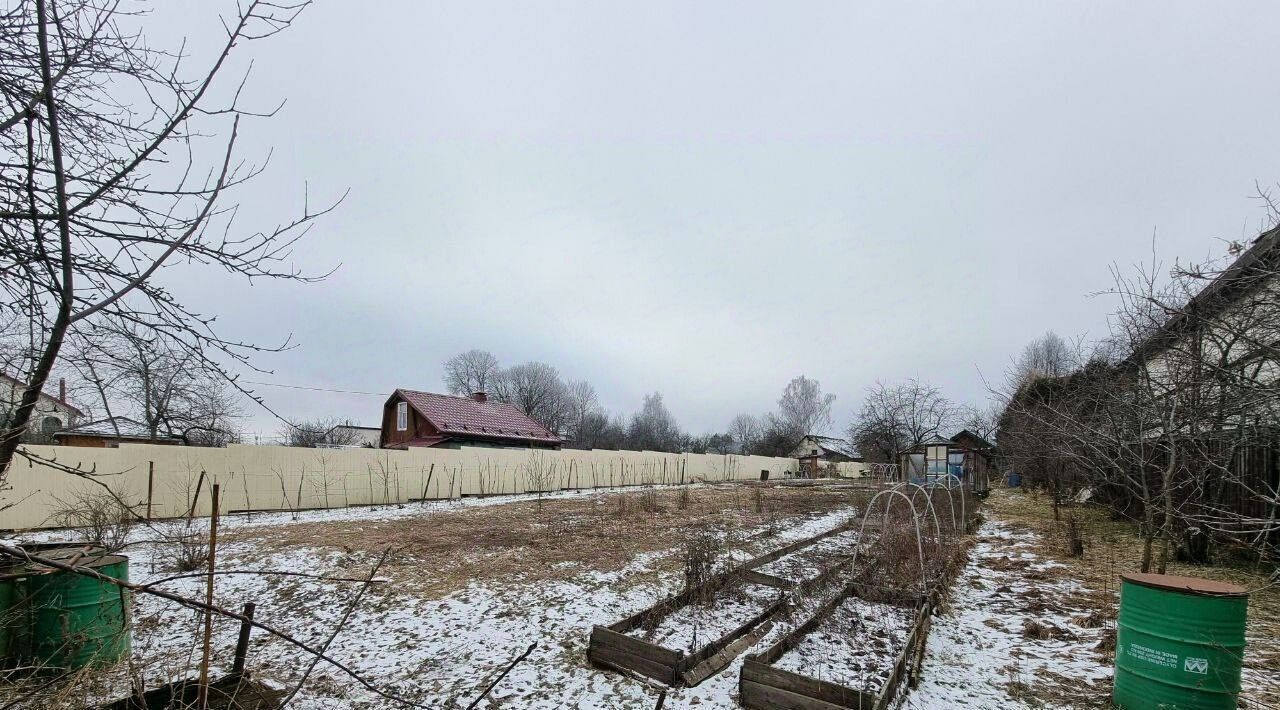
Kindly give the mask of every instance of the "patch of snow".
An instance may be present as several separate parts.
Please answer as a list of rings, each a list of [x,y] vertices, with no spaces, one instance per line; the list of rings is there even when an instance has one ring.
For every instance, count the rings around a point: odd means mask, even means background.
[[[774,665],[778,668],[814,678],[873,693],[878,691],[891,674],[894,663],[905,647],[915,615],[914,609],[866,601],[850,596],[816,628],[804,636],[796,646],[782,655]]]
[[[1017,686],[1041,683],[1046,675],[1057,675],[1071,680],[1080,696],[1094,698],[1108,686],[1113,668],[1095,648],[1105,632],[1102,628],[1084,628],[1072,621],[1089,610],[1072,605],[1069,598],[1082,587],[1072,580],[1027,579],[1026,573],[1051,569],[1061,564],[1040,559],[1032,550],[1038,538],[1034,533],[1016,530],[998,521],[985,522],[969,561],[953,585],[947,611],[932,620],[919,685],[901,700],[902,708],[1033,708],[1016,695]],[[1070,637],[1045,640],[1024,637],[1023,624],[1048,622],[1067,631]],[[997,569],[990,566],[994,561],[1011,560],[1026,563]]]
[[[703,602],[696,602],[674,609],[657,620],[651,628],[641,627],[632,631],[631,635],[671,650],[681,650],[691,653],[725,636],[751,620],[780,598],[780,590],[762,585],[738,582],[730,584],[716,591],[712,598]]]

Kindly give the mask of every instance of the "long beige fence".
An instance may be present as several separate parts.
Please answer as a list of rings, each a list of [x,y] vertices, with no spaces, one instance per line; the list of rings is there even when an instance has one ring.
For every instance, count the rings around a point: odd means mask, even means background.
[[[56,462],[57,466],[33,463],[19,456],[0,489],[0,529],[26,529],[56,525],[56,512],[104,484],[138,513],[157,518],[210,514],[210,485],[219,483],[222,511],[298,510],[395,503],[416,500],[622,486],[756,480],[767,470],[773,479],[797,471],[796,459],[753,456],[593,450],[544,450],[473,448],[449,449],[417,448],[404,451],[365,449],[315,449],[274,446],[232,446],[224,448],[126,445],[113,449],[40,446],[27,447],[35,457]],[[67,473],[61,467],[83,470],[84,476]]]

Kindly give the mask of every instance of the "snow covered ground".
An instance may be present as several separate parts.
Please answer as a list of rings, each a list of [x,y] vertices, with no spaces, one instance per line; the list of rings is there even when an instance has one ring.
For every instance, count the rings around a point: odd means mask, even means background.
[[[915,618],[915,609],[865,601],[851,596],[843,601],[822,624],[804,636],[801,642],[781,656],[773,665],[778,668],[874,694],[882,688],[905,645]]]
[[[1106,630],[1088,621],[1089,610],[1075,604],[1080,587],[1076,582],[1053,575],[1060,563],[1042,560],[1032,551],[1038,539],[1034,533],[1018,531],[996,520],[984,523],[967,565],[954,584],[947,610],[934,618],[928,638],[919,686],[906,696],[901,708],[1016,708],[1045,707],[1024,698],[1026,688],[1036,685],[1038,699],[1050,691],[1055,697],[1054,707],[1103,707],[1110,690],[1111,662],[1097,647]]]
[[[462,582],[443,594],[429,590],[440,570],[427,563],[382,573],[391,582],[370,587],[326,652],[356,676],[321,661],[291,706],[310,709],[398,707],[361,684],[361,678],[385,693],[424,707],[465,707],[495,675],[533,643],[537,647],[498,684],[481,708],[653,708],[659,686],[589,666],[584,655],[591,627],[615,622],[677,591],[681,572],[672,564],[679,542],[673,538],[665,548],[633,554],[608,569],[558,561],[553,573],[526,581],[492,578]],[[1044,541],[989,512],[970,557],[930,629],[918,687],[899,699],[899,708],[1103,707],[1110,686],[1111,660],[1099,646],[1111,622],[1090,611],[1087,592],[1057,563],[1036,554]],[[219,570],[264,570],[350,577],[368,574],[378,555],[354,543],[384,522],[432,525],[483,507],[500,519],[526,497],[499,497],[392,507],[233,516],[222,522],[227,541],[219,550]],[[234,610],[249,600],[258,603],[257,619],[291,634],[310,646],[323,647],[360,585],[285,575],[225,574],[218,577],[216,602]],[[135,605],[134,655],[149,686],[192,674],[201,654],[195,642],[203,619],[198,613],[140,594]],[[853,503],[820,513],[790,516],[773,536],[751,527],[737,532],[746,543],[732,550],[738,561],[845,524],[856,514]],[[851,682],[873,675],[878,652],[838,634],[792,658],[801,673],[821,665],[824,679],[852,672]],[[248,663],[261,677],[283,688],[296,685],[312,660],[306,653],[255,629]],[[696,688],[668,689],[665,708],[735,708],[741,657]],[[153,582],[174,574],[162,546],[141,541],[128,549],[134,582]],[[780,617],[748,653],[762,652],[827,600],[819,593],[808,596],[790,617]],[[848,611],[870,636],[894,638],[896,616],[860,602]],[[129,684],[123,673],[86,688],[65,706],[122,695]],[[213,645],[218,672],[227,669],[239,624],[218,620]],[[285,545],[268,544],[316,522],[339,536]],[[573,492],[549,495],[547,501],[583,499],[606,507],[616,492]],[[164,589],[190,596],[203,594],[203,580],[191,577],[160,583]],[[851,550],[857,533],[843,533],[813,548],[839,554]],[[682,639],[672,636],[663,644],[678,648]],[[58,537],[52,532],[26,537],[34,540]]]
[[[851,530],[834,535],[761,566],[756,571],[795,582],[800,582],[813,579],[844,557],[850,556],[854,553],[859,536],[859,531]]]
[[[584,652],[592,625],[611,623],[678,591],[680,572],[656,571],[657,561],[673,549],[637,555],[619,569],[576,571],[570,568],[550,582],[472,584],[436,599],[419,593],[411,581],[371,586],[326,653],[383,692],[425,707],[465,707],[488,681],[532,643],[538,646],[497,685],[481,708],[652,708],[659,693],[654,686],[588,665]],[[371,522],[423,516],[425,524],[462,507],[491,506],[497,516],[509,500],[491,498],[377,509],[370,508],[229,517],[221,527],[230,541],[219,547],[219,570],[264,570],[350,577],[367,574],[377,557],[329,545],[263,550],[257,533],[305,523],[331,522],[357,536]],[[314,648],[323,646],[361,585],[282,575],[222,574],[218,576],[215,603],[238,610],[244,602],[257,602],[256,619],[288,633]],[[136,595],[133,653],[149,686],[195,673],[200,655],[197,639],[203,615],[149,595]],[[307,708],[377,708],[397,706],[342,670],[321,661],[290,707]],[[260,630],[253,631],[248,665],[262,678],[285,688],[296,684],[312,659],[304,652]],[[760,549],[738,549],[735,554],[742,559],[847,523],[856,511],[849,505],[829,512],[793,518]],[[697,688],[672,690],[666,707],[733,708],[739,662]],[[159,545],[141,543],[129,547],[132,582],[149,583],[175,574]],[[219,620],[214,624],[215,667],[227,670],[239,623]],[[85,687],[77,702],[117,697],[129,689],[122,673]],[[165,590],[193,597],[202,596],[204,580],[190,577],[161,583]],[[26,536],[27,540],[54,539],[57,532]],[[761,643],[771,643],[780,632],[776,630]],[[575,492],[551,497],[591,496]],[[766,589],[772,601],[778,590]]]
[[[737,582],[731,583],[716,591],[711,599],[679,607],[664,616],[651,628],[640,627],[632,631],[632,635],[659,646],[672,650],[680,650],[691,653],[727,635],[764,611],[780,598],[781,590],[758,584]]]

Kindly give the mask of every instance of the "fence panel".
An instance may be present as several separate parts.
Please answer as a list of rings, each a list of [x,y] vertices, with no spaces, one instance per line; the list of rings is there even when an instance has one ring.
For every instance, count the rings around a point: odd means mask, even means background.
[[[296,510],[399,503],[425,498],[436,499],[606,487],[756,480],[764,469],[776,477],[797,471],[796,459],[712,454],[676,454],[646,451],[504,449],[472,447],[458,449],[416,448],[405,451],[370,449],[320,449],[241,445],[213,448],[128,444],[115,448],[32,446],[26,450],[53,465],[18,458],[0,489],[0,530],[57,526],[57,511],[73,505],[78,496],[100,494],[104,485],[141,515],[163,518],[210,514],[210,485],[220,483],[224,511]],[[80,470],[84,475],[68,474],[62,467]]]

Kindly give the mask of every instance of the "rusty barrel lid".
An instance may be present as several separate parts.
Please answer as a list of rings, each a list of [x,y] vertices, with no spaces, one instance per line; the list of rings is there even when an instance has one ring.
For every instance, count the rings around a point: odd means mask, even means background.
[[[1248,592],[1244,587],[1234,584],[1210,579],[1185,576],[1149,573],[1126,573],[1121,575],[1124,580],[1152,588],[1203,596],[1248,596]]]

